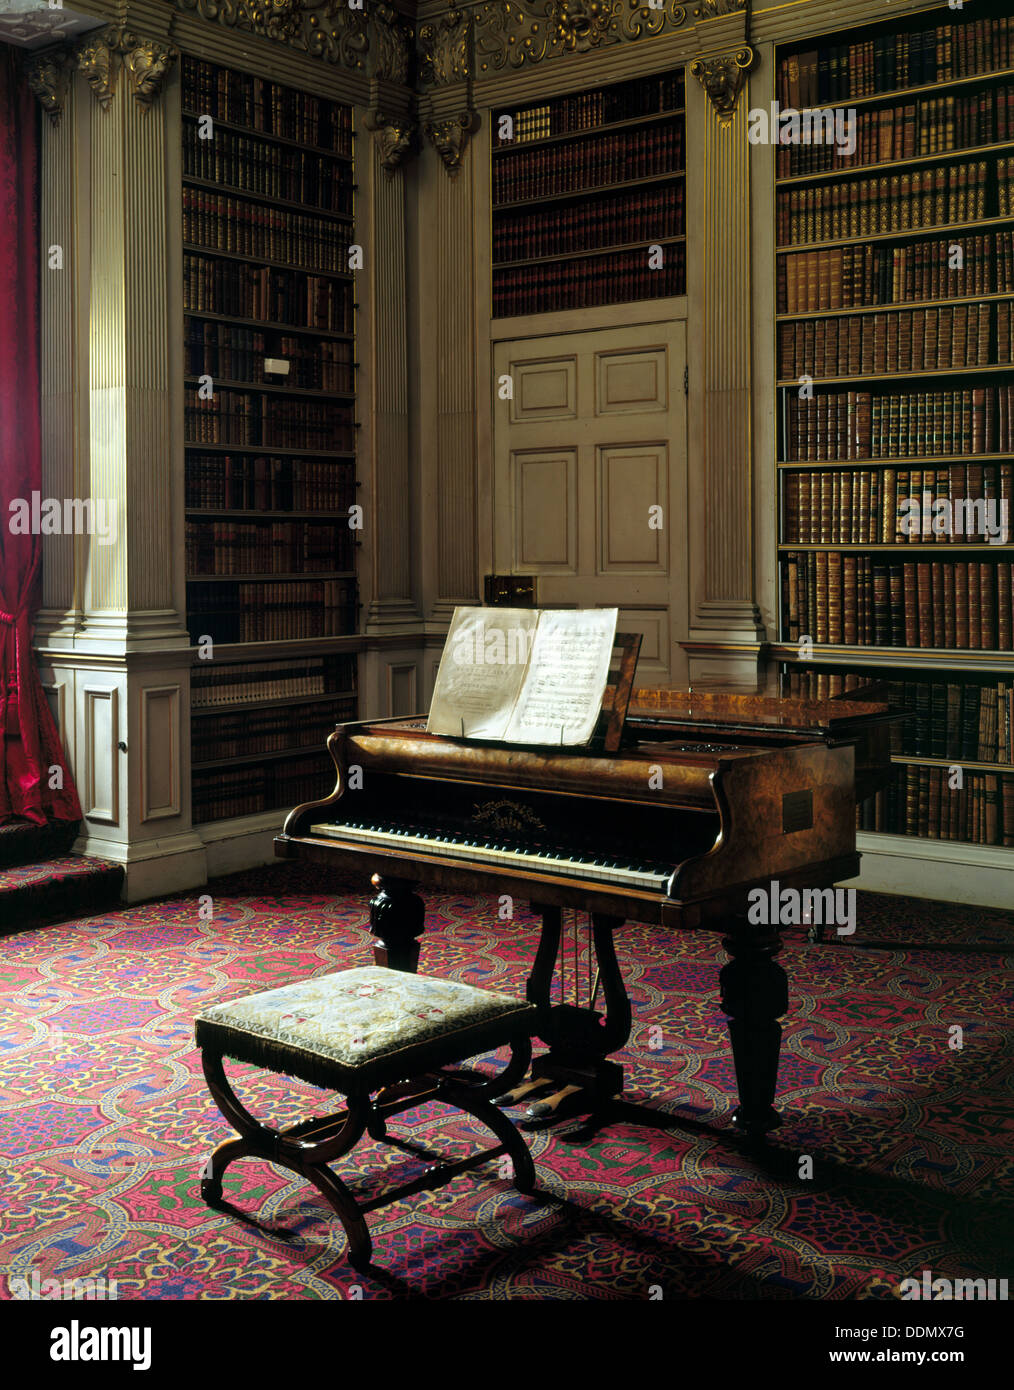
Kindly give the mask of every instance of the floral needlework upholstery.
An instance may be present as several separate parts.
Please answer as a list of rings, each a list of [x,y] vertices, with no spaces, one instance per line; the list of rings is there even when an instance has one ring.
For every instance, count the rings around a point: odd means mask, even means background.
[[[450,1061],[460,1061],[535,1030],[536,1009],[523,999],[431,976],[410,974],[372,965],[312,978],[210,1007],[196,1018],[197,1043],[229,1056],[351,1094],[361,1093]]]

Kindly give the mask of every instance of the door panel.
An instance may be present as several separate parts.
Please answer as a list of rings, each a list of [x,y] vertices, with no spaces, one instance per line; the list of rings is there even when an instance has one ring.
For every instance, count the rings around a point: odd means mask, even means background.
[[[604,575],[668,574],[668,555],[664,525],[661,530],[650,525],[652,507],[668,496],[668,444],[618,447],[607,446],[597,449],[598,513],[599,538],[597,572]]]
[[[516,452],[511,459],[515,485],[513,572],[577,574],[578,533],[577,514],[577,451],[572,449],[552,452]]]
[[[677,641],[688,633],[686,505],[685,324],[681,321],[497,343],[494,347],[495,378],[512,377],[513,400],[497,402],[494,431],[493,526],[495,572],[537,575],[540,607],[619,606],[621,631],[641,631],[644,637],[638,669],[639,684],[684,683],[687,663]]]
[[[511,414],[512,421],[526,421],[548,419],[572,418],[577,414],[576,397],[576,360],[572,357],[547,361],[530,360],[519,364],[514,382],[514,396]]]

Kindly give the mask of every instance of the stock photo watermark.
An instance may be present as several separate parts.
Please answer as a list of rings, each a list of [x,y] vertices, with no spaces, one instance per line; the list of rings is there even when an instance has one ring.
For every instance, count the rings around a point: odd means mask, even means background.
[[[45,498],[37,491],[33,491],[30,498],[15,498],[10,501],[8,527],[10,535],[84,535],[95,536],[99,545],[113,545],[117,538],[118,505],[116,498]]]

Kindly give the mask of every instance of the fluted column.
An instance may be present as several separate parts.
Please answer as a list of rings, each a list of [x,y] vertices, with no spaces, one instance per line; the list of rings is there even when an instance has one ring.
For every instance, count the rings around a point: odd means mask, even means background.
[[[371,299],[372,349],[371,374],[373,382],[372,453],[370,464],[371,597],[366,631],[375,632],[398,627],[418,617],[412,593],[412,532],[409,415],[405,173],[401,166],[389,168],[381,139],[371,140],[370,171],[372,234],[368,250]]]
[[[81,246],[79,215],[82,174],[87,178],[87,144],[80,139],[77,116],[80,97],[68,66],[51,69],[53,110],[41,123],[40,256],[42,287],[40,306],[41,483],[43,496],[63,498],[88,495],[81,485],[86,468],[87,421],[78,407],[86,387],[87,351],[87,294],[86,277],[87,237]],[[42,581],[43,602],[37,628],[45,631],[73,623],[80,601],[75,578],[83,567],[75,562],[75,549],[82,550],[84,538],[57,533],[47,539]]]
[[[179,93],[175,50],[165,35],[147,37],[121,24],[88,33],[62,61],[68,81],[52,101],[53,71],[42,72],[35,87],[48,117],[43,142],[43,482],[45,495],[73,505],[73,534],[46,535],[43,546],[44,605],[35,634],[43,681],[57,712],[85,816],[77,848],[123,863],[129,899],[205,881],[205,846],[191,828],[189,785],[190,644],[184,621],[184,586]]]
[[[110,639],[123,648],[140,644],[189,645],[174,599],[173,529],[180,519],[174,515],[172,485],[177,422],[171,418],[168,383],[179,367],[169,360],[168,312],[179,298],[167,294],[169,282],[168,140],[165,100],[144,103],[137,100],[121,67],[110,99],[89,101],[91,155],[89,365],[90,481],[92,497],[116,500],[124,521],[115,545],[93,545],[84,585],[85,633]]]
[[[751,69],[756,57],[749,43],[747,7],[742,0],[713,5],[694,25],[698,54],[688,67],[687,92],[688,190],[697,187],[688,204],[688,308],[691,322],[700,325],[688,348],[690,412],[690,630],[687,648],[692,682],[751,684],[756,678],[758,651],[765,635],[756,601],[753,544],[753,443],[751,425],[751,216],[750,147],[747,137]]]
[[[442,169],[436,181],[437,224],[435,231],[436,250],[437,358],[437,593],[434,616],[449,618],[456,603],[479,602],[475,539],[477,530],[475,426],[473,264],[470,253],[474,221],[472,169],[472,146],[463,154],[459,176],[450,179]]]

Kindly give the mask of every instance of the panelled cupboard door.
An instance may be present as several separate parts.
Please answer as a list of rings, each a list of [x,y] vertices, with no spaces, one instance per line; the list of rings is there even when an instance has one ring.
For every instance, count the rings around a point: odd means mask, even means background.
[[[513,398],[495,400],[493,522],[495,573],[536,575],[539,607],[617,606],[620,610],[619,630],[643,633],[637,680],[638,685],[683,684],[687,675],[684,654],[677,644],[688,630],[686,500],[685,322],[668,322],[500,342],[494,346],[495,382],[511,376]]]

